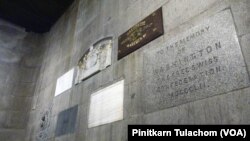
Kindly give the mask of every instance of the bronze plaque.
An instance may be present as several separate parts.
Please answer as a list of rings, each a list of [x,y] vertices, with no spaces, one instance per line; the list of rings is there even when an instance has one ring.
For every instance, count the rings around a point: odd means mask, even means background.
[[[118,43],[119,47],[118,48],[118,60],[122,58],[136,50],[140,48],[144,45],[155,39],[160,36],[163,35],[164,32],[163,27],[162,8],[160,8],[135,25],[127,31],[121,35],[119,36]]]

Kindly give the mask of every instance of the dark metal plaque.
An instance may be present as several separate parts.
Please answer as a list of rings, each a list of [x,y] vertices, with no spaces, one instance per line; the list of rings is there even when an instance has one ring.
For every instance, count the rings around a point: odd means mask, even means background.
[[[73,107],[64,111],[60,112],[58,116],[56,128],[55,135],[56,137],[66,134],[70,133],[74,133],[75,129],[76,122],[78,109],[78,105],[77,105]]]
[[[122,58],[136,50],[140,48],[151,41],[164,34],[163,26],[162,9],[163,8],[160,8],[154,12],[150,15],[135,25],[123,34],[119,36],[118,43],[119,47],[118,48],[118,60]]]

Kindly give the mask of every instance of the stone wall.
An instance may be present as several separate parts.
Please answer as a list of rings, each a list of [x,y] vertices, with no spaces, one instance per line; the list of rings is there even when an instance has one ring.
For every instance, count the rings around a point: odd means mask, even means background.
[[[32,101],[35,88],[36,77],[39,73],[39,59],[41,59],[41,49],[38,44],[37,45],[39,36],[34,34],[27,34],[24,29],[11,24],[0,19],[0,97],[1,95],[0,104],[0,136],[1,140],[12,141],[20,141],[24,140],[26,125],[27,127],[30,108],[30,105]]]
[[[211,95],[158,110],[147,112],[143,111],[145,97],[144,88],[145,81],[144,74],[144,52],[153,50],[160,47],[165,43],[186,31],[223,11],[229,11],[233,18],[233,23],[236,29],[236,33],[244,59],[248,71],[250,67],[250,6],[249,0],[209,0],[201,2],[198,0],[154,0],[154,2],[147,0],[81,0],[75,2],[54,26],[50,32],[44,35],[42,45],[45,49],[41,65],[41,69],[37,80],[36,87],[30,113],[28,125],[26,132],[26,141],[35,141],[39,140],[58,141],[68,140],[73,141],[127,141],[127,125],[130,124],[249,124],[250,120],[250,101],[249,84],[246,88],[234,89],[230,92]],[[112,36],[114,41],[112,56],[112,65],[82,82],[78,85],[74,85],[71,89],[56,97],[54,96],[57,79],[72,68],[77,65],[78,61],[91,45],[103,38]],[[91,94],[121,79],[125,79],[124,106],[124,118],[123,120],[91,128],[88,128],[88,114]],[[164,35],[160,37],[120,60],[117,60],[118,40],[119,35],[125,32],[131,27],[160,7],[163,7]],[[78,105],[78,110],[75,132],[56,137],[55,133],[58,114],[63,111],[75,106]]]

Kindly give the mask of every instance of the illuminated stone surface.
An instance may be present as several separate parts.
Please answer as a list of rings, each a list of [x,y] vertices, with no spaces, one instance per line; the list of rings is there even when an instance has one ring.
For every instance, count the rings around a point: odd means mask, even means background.
[[[219,94],[242,88],[249,86],[249,78],[246,67],[238,40],[230,10],[226,10],[208,19],[207,20],[182,34],[171,39],[159,48],[153,50],[147,51],[144,56],[144,62],[145,94],[144,98],[145,104],[143,109],[147,112],[151,112],[157,109],[161,109],[178,105]]]
[[[96,92],[91,95],[90,104],[89,116],[88,125],[89,128],[104,124],[110,123],[115,121],[123,119],[123,105],[124,85],[124,80],[120,81],[107,87]]]

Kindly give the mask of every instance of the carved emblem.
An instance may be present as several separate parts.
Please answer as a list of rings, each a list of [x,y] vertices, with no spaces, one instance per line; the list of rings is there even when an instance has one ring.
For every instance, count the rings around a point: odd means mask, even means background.
[[[75,84],[77,84],[98,72],[102,70],[111,65],[111,61],[112,45],[112,39],[110,38],[106,38],[101,40],[89,48],[89,49],[78,62],[76,79],[75,80]]]

